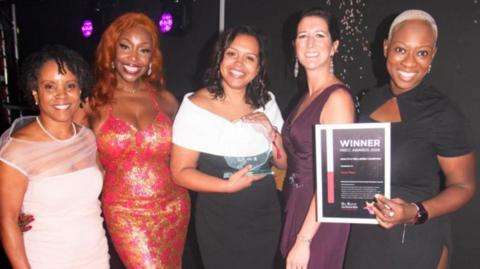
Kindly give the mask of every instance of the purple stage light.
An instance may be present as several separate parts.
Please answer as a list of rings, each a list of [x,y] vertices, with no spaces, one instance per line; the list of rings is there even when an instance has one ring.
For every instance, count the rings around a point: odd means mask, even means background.
[[[161,31],[162,33],[166,33],[170,31],[172,29],[173,25],[173,16],[172,14],[168,12],[164,12],[161,16],[161,17],[158,23]]]
[[[93,24],[91,20],[84,20],[81,28],[84,38],[87,38],[91,36],[93,32]]]

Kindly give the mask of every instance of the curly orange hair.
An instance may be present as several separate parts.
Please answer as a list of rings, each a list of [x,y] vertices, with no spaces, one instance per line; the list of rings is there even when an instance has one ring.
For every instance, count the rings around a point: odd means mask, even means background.
[[[150,76],[145,75],[143,79],[157,89],[163,89],[164,80],[163,71],[163,58],[160,51],[159,34],[158,29],[154,22],[146,15],[142,13],[132,12],[124,14],[113,21],[104,32],[98,45],[96,51],[96,57],[94,71],[96,81],[93,90],[94,106],[100,106],[108,103],[112,100],[114,91],[117,85],[117,81],[114,68],[112,68],[112,62],[115,56],[117,42],[120,36],[125,31],[137,27],[141,27],[145,29],[150,33],[153,42],[152,47],[152,72]]]

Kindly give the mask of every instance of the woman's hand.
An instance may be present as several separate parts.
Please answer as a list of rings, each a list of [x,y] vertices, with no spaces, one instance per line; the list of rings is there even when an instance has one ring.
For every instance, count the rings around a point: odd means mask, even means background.
[[[297,238],[297,240],[292,248],[288,254],[286,262],[286,268],[289,269],[307,269],[310,255],[310,242],[309,242],[305,240],[301,240]]]
[[[31,230],[32,226],[30,225],[29,224],[35,220],[33,215],[27,214],[21,212],[18,218],[18,225],[21,231],[24,232]]]
[[[233,174],[232,175],[228,180],[228,185],[227,190],[231,193],[240,191],[251,186],[253,182],[261,179],[266,176],[264,175],[248,175],[248,174],[252,167],[251,165],[247,165]]]
[[[262,112],[252,112],[241,117],[241,120],[248,123],[257,123],[264,127],[264,130],[262,130],[264,133],[265,137],[271,141],[272,141],[276,138],[277,132],[277,131],[273,126],[267,116]]]
[[[174,144],[172,148],[171,168],[173,181],[177,184],[188,189],[199,192],[230,193],[239,191],[248,187],[255,181],[264,177],[264,175],[249,175],[248,173],[252,169],[252,165],[248,165],[231,175],[228,180],[203,173],[197,169],[198,160],[200,153]]]
[[[417,212],[417,208],[412,204],[405,201],[400,198],[387,199],[382,195],[377,194],[375,197],[377,201],[373,209],[377,220],[380,226],[388,230],[398,224],[414,223]]]
[[[263,128],[258,128],[261,133],[273,144],[273,163],[277,168],[282,169],[287,169],[287,158],[285,150],[283,146],[282,138],[276,127],[274,127],[268,118],[264,113],[260,112],[254,112],[245,115],[241,117],[241,120],[248,123],[256,123],[260,124]]]

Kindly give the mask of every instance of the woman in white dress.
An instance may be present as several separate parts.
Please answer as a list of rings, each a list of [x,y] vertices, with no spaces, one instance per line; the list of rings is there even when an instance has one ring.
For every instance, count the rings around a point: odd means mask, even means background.
[[[204,267],[210,269],[236,268],[263,269],[273,268],[275,255],[277,251],[281,224],[281,212],[272,171],[272,164],[281,169],[286,168],[286,156],[278,130],[282,128],[283,120],[274,95],[267,90],[265,44],[263,37],[255,28],[245,25],[233,27],[223,33],[216,44],[212,63],[206,74],[205,87],[193,93],[186,94],[174,122],[171,166],[173,179],[177,184],[197,192],[195,212],[195,224],[197,238]]]
[[[91,130],[73,122],[73,116],[80,106],[81,99],[90,89],[92,80],[87,63],[75,52],[61,46],[47,46],[27,59],[23,66],[22,75],[23,89],[32,94],[39,111],[39,117],[18,118],[2,136],[0,142],[0,233],[3,246],[13,268],[39,268],[100,269],[109,268],[109,259],[108,250],[98,197],[102,188],[102,175],[96,164],[96,150],[95,137]],[[35,226],[27,233],[22,233],[17,222],[20,212],[35,215]]]

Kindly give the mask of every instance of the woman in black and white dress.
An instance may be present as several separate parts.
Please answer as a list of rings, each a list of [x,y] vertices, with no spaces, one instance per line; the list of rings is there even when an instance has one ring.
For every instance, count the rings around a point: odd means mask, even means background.
[[[272,164],[280,168],[286,168],[286,157],[278,131],[284,123],[273,94],[267,91],[266,86],[265,53],[263,40],[256,30],[249,26],[237,26],[224,33],[217,42],[212,66],[206,73],[206,87],[185,96],[174,123],[173,132],[173,144],[171,165],[174,181],[179,185],[198,192],[196,204],[196,231],[202,259],[206,268],[272,268],[277,249],[281,225],[281,212],[271,168]]]

